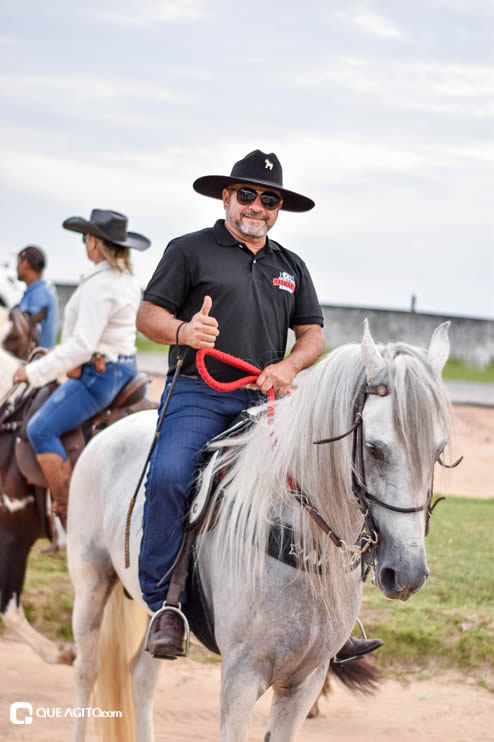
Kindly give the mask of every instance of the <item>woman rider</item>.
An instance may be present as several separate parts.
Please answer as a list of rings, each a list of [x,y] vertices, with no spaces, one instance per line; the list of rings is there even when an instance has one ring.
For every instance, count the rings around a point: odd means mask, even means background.
[[[80,284],[66,305],[61,343],[43,357],[21,366],[14,372],[13,383],[26,382],[35,387],[41,387],[64,373],[70,376],[47,400],[31,419],[27,427],[27,434],[54,500],[56,512],[65,526],[71,465],[60,439],[61,435],[87,420],[110,404],[119,391],[137,372],[135,352],[135,320],[141,297],[141,291],[132,271],[129,253],[131,247],[140,251],[147,249],[152,243],[142,235],[127,231],[127,217],[115,211],[93,209],[89,221],[77,216],[64,220],[63,227],[69,230],[82,233],[88,257],[95,265],[81,280]]]

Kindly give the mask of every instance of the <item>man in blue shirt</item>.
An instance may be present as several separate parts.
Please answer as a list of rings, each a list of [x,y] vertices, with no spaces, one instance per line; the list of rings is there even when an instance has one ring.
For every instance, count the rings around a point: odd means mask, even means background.
[[[20,309],[34,316],[39,315],[40,319],[38,325],[38,345],[49,349],[55,345],[58,323],[58,302],[55,293],[41,277],[46,264],[46,258],[42,250],[35,246],[27,246],[18,254],[17,267],[17,275],[19,280],[26,283],[27,288],[19,304]]]

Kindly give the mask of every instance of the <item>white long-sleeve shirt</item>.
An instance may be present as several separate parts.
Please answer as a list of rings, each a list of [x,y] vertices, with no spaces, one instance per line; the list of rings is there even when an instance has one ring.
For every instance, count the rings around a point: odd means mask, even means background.
[[[120,355],[133,355],[136,351],[135,343],[136,335],[135,320],[141,297],[141,293],[137,280],[132,276],[114,269],[104,260],[99,263],[81,279],[81,283],[68,302],[65,309],[61,343],[43,357],[30,363],[26,367],[27,376],[32,386],[40,387],[75,367],[89,361],[93,353],[101,353],[113,362]]]

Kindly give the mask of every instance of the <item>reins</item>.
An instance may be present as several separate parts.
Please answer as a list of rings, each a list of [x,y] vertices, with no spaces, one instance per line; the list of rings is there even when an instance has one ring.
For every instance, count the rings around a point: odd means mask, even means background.
[[[144,478],[147,468],[158,439],[173,393],[185,359],[188,352],[188,347],[186,347],[182,355],[178,355],[176,368],[172,380],[170,387],[161,412],[152,442],[133,495],[129,503],[126,520],[124,539],[124,560],[125,568],[128,569],[130,565],[130,554],[129,547],[130,531],[132,515],[135,505],[140,487]],[[179,331],[182,325],[179,325],[176,331],[176,345],[179,346],[178,337]]]
[[[250,363],[230,354],[214,349],[203,349],[197,350],[196,359],[196,365],[199,373],[203,380],[211,387],[216,390],[225,392],[237,390],[249,384],[255,384],[262,371],[262,370]],[[205,363],[205,357],[209,355],[233,367],[250,373],[251,374],[231,382],[220,382],[213,378],[207,369]],[[268,417],[272,418],[274,411],[275,392],[272,388],[268,393]]]

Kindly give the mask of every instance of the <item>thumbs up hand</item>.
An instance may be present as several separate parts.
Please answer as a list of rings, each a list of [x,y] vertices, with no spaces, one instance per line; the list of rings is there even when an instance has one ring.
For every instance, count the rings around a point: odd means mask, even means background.
[[[196,313],[188,323],[184,324],[180,331],[180,342],[196,349],[203,348],[213,348],[217,337],[219,333],[217,320],[208,314],[212,307],[212,300],[210,296],[205,296],[203,302],[201,309]]]
[[[203,316],[208,316],[212,306],[212,300],[210,296],[206,295],[203,300],[203,304],[200,310],[200,314],[205,315]]]

